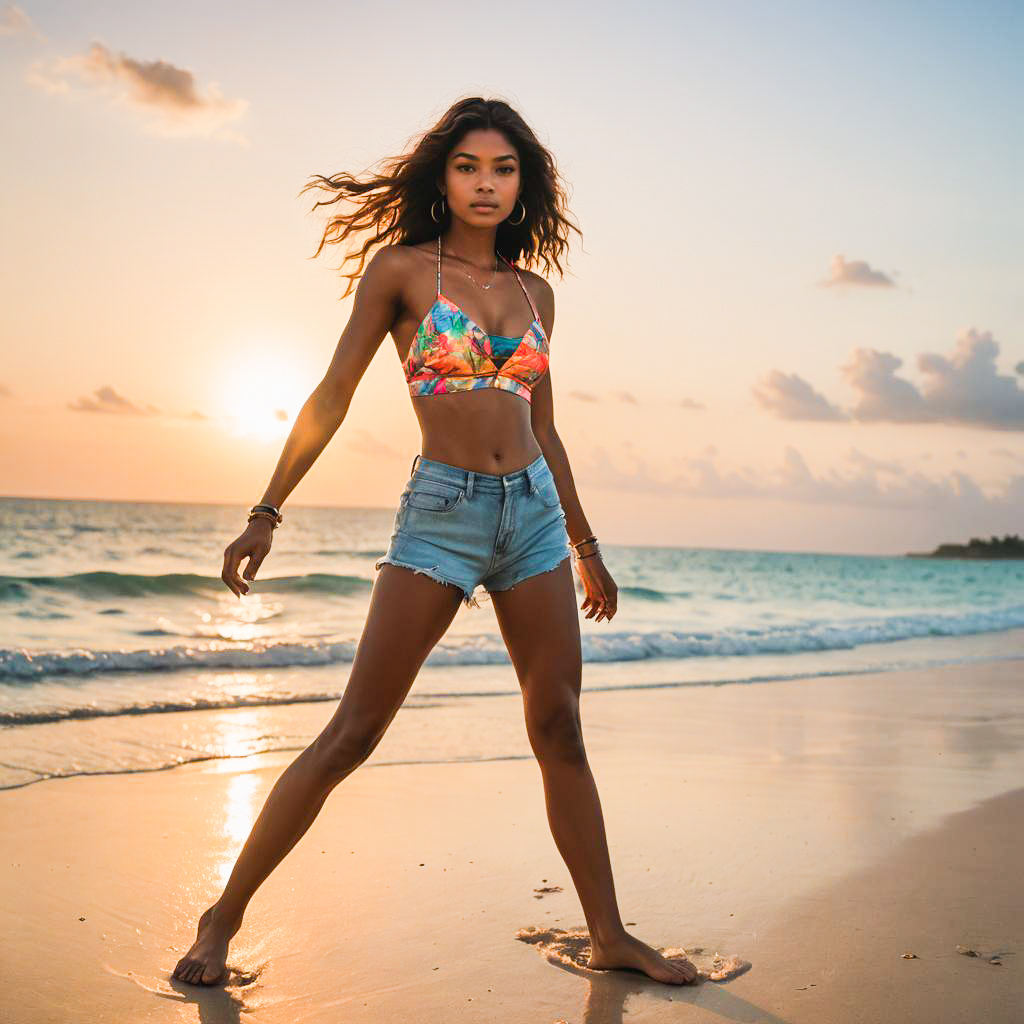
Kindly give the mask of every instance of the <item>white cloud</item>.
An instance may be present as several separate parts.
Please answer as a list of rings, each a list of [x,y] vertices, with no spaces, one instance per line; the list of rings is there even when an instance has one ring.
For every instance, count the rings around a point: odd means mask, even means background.
[[[847,261],[842,254],[833,257],[829,278],[819,283],[824,287],[847,286],[895,287],[895,283],[892,277],[879,270],[874,269],[865,261],[859,260]]]
[[[26,72],[27,81],[36,88],[51,93],[71,94],[81,84],[97,90],[115,104],[157,116],[147,126],[151,131],[166,135],[207,135],[244,143],[244,137],[226,127],[241,118],[248,108],[247,100],[224,98],[217,84],[211,82],[203,96],[198,88],[193,72],[163,60],[141,61],[122,53],[115,54],[100,42],[94,42],[85,54],[36,60]]]
[[[934,422],[1003,430],[1024,430],[1024,390],[1015,376],[1000,374],[996,364],[999,348],[991,333],[970,329],[961,333],[950,356],[927,352],[919,356],[916,363],[925,380],[920,387],[897,374],[904,361],[892,353],[861,347],[855,349],[841,369],[857,397],[851,409],[843,411],[796,374],[773,370],[752,391],[761,404],[785,419],[912,423]]]
[[[774,369],[762,379],[761,383],[753,388],[753,395],[765,408],[775,412],[782,418],[793,420],[846,420],[847,416],[797,374],[787,374]]]
[[[720,467],[710,458],[708,449],[700,456],[688,456],[667,464],[663,457],[656,460],[654,470],[632,451],[625,460],[611,457],[604,448],[596,447],[574,459],[574,476],[582,486],[675,498],[684,496],[700,498],[785,501],[816,505],[927,511],[931,514],[948,513],[953,520],[969,523],[972,516],[991,513],[1017,515],[1024,504],[1024,473],[1013,476],[991,493],[986,493],[971,476],[956,469],[943,477],[930,477],[890,460],[879,460],[851,448],[845,459],[853,468],[831,467],[826,472],[814,474],[797,448],[786,446],[781,464],[775,468],[745,466],[738,469]]]

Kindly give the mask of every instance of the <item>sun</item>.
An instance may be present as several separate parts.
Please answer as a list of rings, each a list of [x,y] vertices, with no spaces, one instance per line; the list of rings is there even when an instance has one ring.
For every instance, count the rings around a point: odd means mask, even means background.
[[[259,359],[249,355],[231,366],[229,381],[224,388],[224,416],[228,429],[234,436],[269,442],[285,438],[290,431],[296,415],[307,397],[294,369],[282,364],[275,358]]]

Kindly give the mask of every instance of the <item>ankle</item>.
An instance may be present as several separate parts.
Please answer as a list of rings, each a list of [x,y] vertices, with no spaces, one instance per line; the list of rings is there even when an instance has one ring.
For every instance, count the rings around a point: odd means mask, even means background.
[[[244,914],[244,908],[240,910],[223,905],[218,901],[211,906],[210,910],[213,921],[219,926],[234,928],[236,931],[241,924]]]
[[[597,946],[605,948],[619,945],[629,938],[624,926],[620,924],[616,926],[596,928],[588,928],[592,946]]]

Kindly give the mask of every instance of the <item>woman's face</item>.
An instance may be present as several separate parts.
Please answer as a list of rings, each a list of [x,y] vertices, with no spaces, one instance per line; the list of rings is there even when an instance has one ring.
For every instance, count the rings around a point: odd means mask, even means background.
[[[495,226],[512,215],[521,186],[520,164],[517,151],[504,134],[495,130],[474,129],[466,134],[454,147],[446,160],[445,175],[445,190],[446,202],[454,215],[474,226]]]

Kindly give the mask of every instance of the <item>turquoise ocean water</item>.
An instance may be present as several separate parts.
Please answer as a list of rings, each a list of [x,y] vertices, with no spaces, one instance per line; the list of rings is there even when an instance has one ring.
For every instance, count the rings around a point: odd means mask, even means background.
[[[392,528],[394,509],[291,509],[251,593],[238,601],[219,579],[223,550],[245,524],[245,509],[234,506],[44,500],[2,498],[0,507],[0,787],[86,772],[150,770],[197,759],[303,747],[329,717],[344,685],[363,623],[375,572]],[[610,623],[582,619],[585,689],[769,683],[774,680],[1024,656],[1024,563],[608,545],[603,556],[620,588],[619,612]],[[503,756],[501,728],[483,737],[472,727],[472,708],[491,697],[517,696],[519,690],[490,604],[460,609],[449,631],[430,655],[406,704],[432,717],[429,749],[395,750],[393,755],[442,759]],[[288,716],[302,705],[306,717]]]

